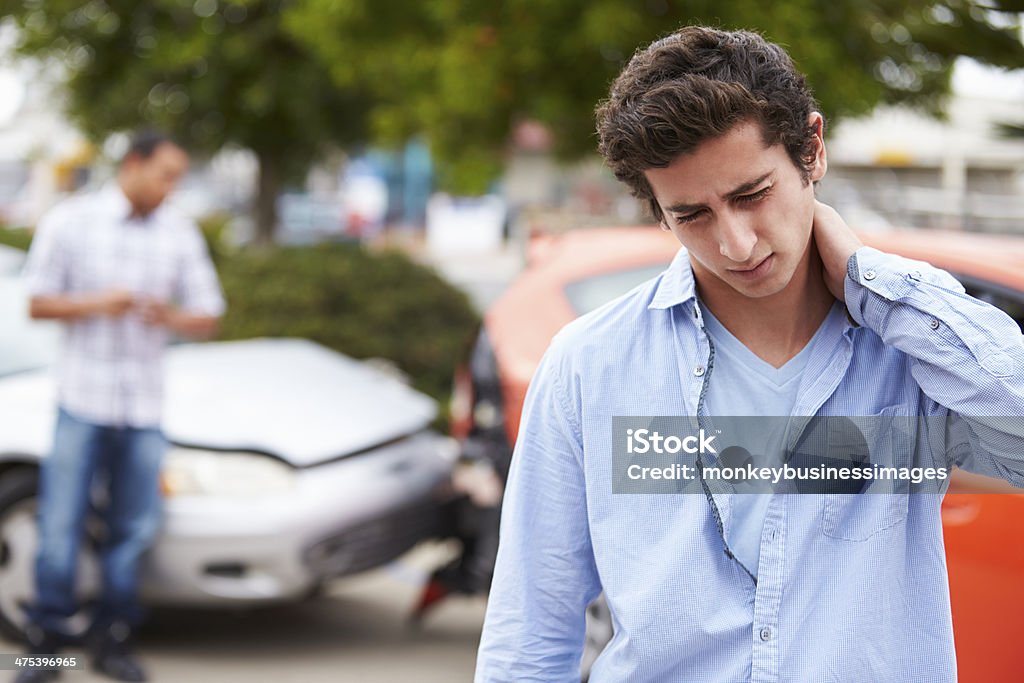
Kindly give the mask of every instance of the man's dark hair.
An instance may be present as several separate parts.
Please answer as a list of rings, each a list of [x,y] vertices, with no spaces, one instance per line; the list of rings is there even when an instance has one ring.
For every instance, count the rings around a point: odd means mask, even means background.
[[[784,50],[755,33],[744,31],[726,31],[703,27],[685,27],[637,52],[611,86],[609,97],[596,109],[600,151],[618,179],[629,185],[635,197],[647,200],[655,218],[662,221],[663,215],[643,172],[648,169],[668,167],[680,155],[692,152],[702,143],[726,133],[739,123],[750,121],[760,124],[765,145],[782,144],[806,182],[815,158],[814,127],[808,126],[808,117],[817,105],[804,80]]]
[[[132,157],[142,160],[149,159],[160,146],[164,144],[171,144],[180,147],[174,139],[165,133],[154,129],[145,129],[137,132],[132,136],[129,146],[122,158],[122,163]]]

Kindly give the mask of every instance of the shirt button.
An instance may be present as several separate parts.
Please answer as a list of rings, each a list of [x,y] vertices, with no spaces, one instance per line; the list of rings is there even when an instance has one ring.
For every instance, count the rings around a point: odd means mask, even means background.
[[[932,318],[929,322],[929,327],[930,325],[931,329],[936,330],[940,327],[940,324],[938,320],[934,318]]]
[[[705,372],[705,367],[703,366],[697,366],[694,370],[694,375],[698,377],[704,376]]]
[[[766,642],[770,640],[772,636],[772,632],[770,628],[765,627],[760,630],[759,636],[761,641]]]
[[[873,270],[868,270],[863,274],[864,279],[870,281],[870,280],[874,280],[876,277],[876,272]]]

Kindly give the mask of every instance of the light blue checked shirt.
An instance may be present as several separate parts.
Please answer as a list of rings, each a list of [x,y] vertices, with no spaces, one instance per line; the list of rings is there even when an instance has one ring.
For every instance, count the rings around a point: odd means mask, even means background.
[[[31,296],[77,295],[124,289],[137,296],[174,304],[196,315],[220,316],[226,307],[217,276],[198,225],[166,204],[144,218],[132,216],[132,206],[115,180],[97,192],[72,196],[49,211],[40,222],[27,259],[24,276]],[[57,365],[59,404],[77,417],[97,424],[148,427],[161,423],[164,386],[162,355],[171,335],[164,325],[148,325],[136,309],[120,317],[95,316],[62,322],[65,333]]]
[[[726,551],[732,496],[612,494],[612,416],[703,414],[703,384],[714,382],[714,354],[699,311],[688,255],[682,249],[668,270],[654,280],[567,326],[553,341],[529,388],[504,503],[500,549],[478,658],[476,681],[578,682],[586,605],[604,591],[616,633],[590,673],[592,683],[871,682],[937,683],[957,680],[939,495],[773,495],[764,515],[757,582]],[[925,415],[948,418],[949,429],[932,444],[945,462],[1024,486],[1024,421],[988,421],[979,416],[1024,416],[1024,345],[1019,327],[998,309],[967,296],[955,278],[931,266],[864,247],[852,257],[845,287],[850,316],[842,333],[813,348],[797,394],[793,415]]]

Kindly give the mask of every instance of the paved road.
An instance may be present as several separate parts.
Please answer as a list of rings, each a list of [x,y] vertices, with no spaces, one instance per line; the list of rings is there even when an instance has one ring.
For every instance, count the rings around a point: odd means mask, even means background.
[[[428,568],[441,561],[451,550],[451,546],[436,545],[420,547],[384,569],[334,583],[322,597],[302,604],[243,612],[158,610],[140,636],[139,646],[154,683],[399,683],[455,683],[471,680],[485,605],[482,598],[455,597],[440,605],[419,630],[408,629],[405,618]],[[101,683],[109,680],[87,671],[68,671],[59,679],[64,683]]]

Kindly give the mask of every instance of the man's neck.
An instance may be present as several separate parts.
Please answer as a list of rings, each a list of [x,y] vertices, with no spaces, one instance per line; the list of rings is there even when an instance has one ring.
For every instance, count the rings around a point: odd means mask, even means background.
[[[130,209],[128,218],[143,220],[149,217],[151,211],[144,210],[137,204],[133,198],[133,194],[130,183],[120,174],[116,181],[118,187],[122,194],[128,202]]]
[[[822,265],[816,249],[812,243],[790,282],[782,291],[768,297],[752,298],[744,296],[721,281],[701,282],[712,276],[697,277],[697,285],[703,302],[724,327],[758,357],[777,368],[781,367],[804,348],[824,321],[835,300],[823,280]]]

